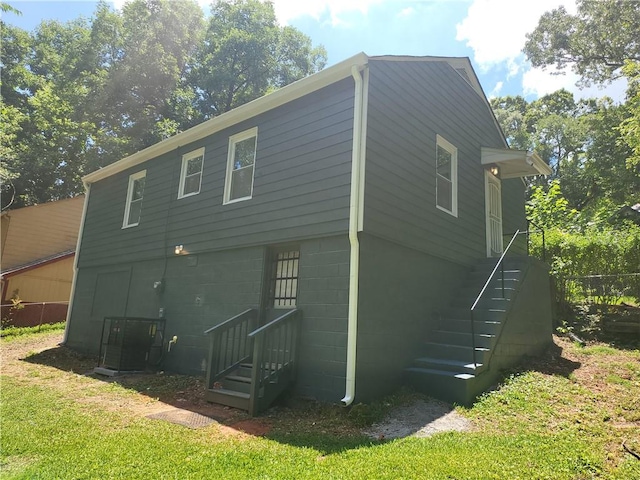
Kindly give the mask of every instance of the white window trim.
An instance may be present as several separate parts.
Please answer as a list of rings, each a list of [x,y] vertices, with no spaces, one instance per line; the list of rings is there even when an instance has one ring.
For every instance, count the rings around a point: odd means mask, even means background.
[[[258,127],[254,127],[252,128],[229,137],[229,141],[227,165],[224,193],[224,198],[223,205],[244,201],[252,198],[255,175],[255,171],[257,152],[257,145]],[[249,196],[238,198],[232,200],[230,199],[231,191],[231,182],[233,170],[233,163],[235,155],[235,144],[248,139],[256,136],[256,145],[254,154],[253,171],[251,186],[251,192]]]
[[[436,194],[435,196],[437,209],[447,213],[457,218],[458,216],[458,169],[457,148],[443,137],[437,134],[436,137],[436,163],[435,167],[436,175]],[[451,154],[451,180],[452,202],[452,209],[450,210],[438,205],[437,186],[437,178],[439,174],[437,172],[437,147],[439,146]]]
[[[122,229],[133,227],[139,225],[139,220],[135,223],[127,224],[129,216],[132,199],[134,182],[139,179],[146,177],[146,170],[144,170],[133,174],[129,176],[128,189],[127,193],[123,223]],[[144,197],[144,191],[143,193],[143,199]],[[145,186],[146,188],[146,181]]]
[[[204,160],[205,148],[203,147],[196,150],[190,152],[182,156],[182,161],[180,178],[178,195],[178,199],[184,198],[195,195],[200,194],[203,173],[204,167]],[[192,192],[185,194],[184,191],[187,173],[187,167],[188,161],[201,156],[203,157],[200,173],[200,180],[197,191]]]

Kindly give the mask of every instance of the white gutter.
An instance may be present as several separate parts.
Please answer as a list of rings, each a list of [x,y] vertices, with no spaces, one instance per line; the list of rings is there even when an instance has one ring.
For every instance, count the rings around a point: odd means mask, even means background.
[[[364,92],[363,81],[359,71],[358,65],[353,65],[351,71],[355,82],[353,135],[349,224],[350,256],[349,291],[347,354],[345,396],[341,401],[344,406],[348,406],[354,401],[355,393],[357,335],[359,260],[360,247],[358,237],[360,192],[361,188],[360,166],[364,153],[362,149]]]
[[[76,284],[78,273],[78,262],[82,237],[84,228],[90,194],[91,184],[89,183],[83,182],[85,187],[85,197],[82,214],[78,235],[74,259],[74,270],[68,307],[64,335],[61,343],[62,345],[66,344],[68,337],[71,313],[72,312],[75,294]]]

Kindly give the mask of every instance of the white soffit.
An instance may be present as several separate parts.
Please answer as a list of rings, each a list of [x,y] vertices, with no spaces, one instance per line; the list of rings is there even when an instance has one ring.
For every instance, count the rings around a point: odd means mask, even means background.
[[[550,175],[552,172],[551,168],[539,157],[537,153],[518,150],[490,148],[481,147],[481,161],[482,165],[495,165],[499,167],[500,171],[500,177],[504,179],[538,175]]]

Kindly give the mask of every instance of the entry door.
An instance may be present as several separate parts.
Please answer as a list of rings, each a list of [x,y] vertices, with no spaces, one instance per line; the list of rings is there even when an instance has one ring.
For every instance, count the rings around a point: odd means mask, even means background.
[[[503,248],[502,213],[501,192],[501,180],[488,171],[485,171],[485,194],[486,216],[487,257],[499,256],[502,254]]]

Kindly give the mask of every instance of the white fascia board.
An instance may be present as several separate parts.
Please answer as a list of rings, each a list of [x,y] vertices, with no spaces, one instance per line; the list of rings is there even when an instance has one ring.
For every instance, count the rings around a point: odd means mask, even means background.
[[[187,130],[89,174],[83,177],[83,182],[87,185],[98,181],[187,144],[198,140],[253,117],[294,100],[346,78],[351,77],[351,68],[355,65],[361,71],[368,62],[368,56],[362,52],[317,73],[299,80],[273,92],[204,122]]]

